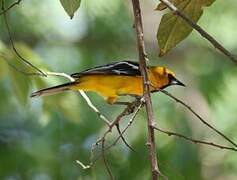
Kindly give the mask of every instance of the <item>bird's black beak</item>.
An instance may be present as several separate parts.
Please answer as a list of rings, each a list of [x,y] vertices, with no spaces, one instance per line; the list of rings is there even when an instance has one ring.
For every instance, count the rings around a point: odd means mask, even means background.
[[[177,79],[173,77],[170,84],[174,85],[178,85],[186,87],[186,85],[182,83],[182,82]]]

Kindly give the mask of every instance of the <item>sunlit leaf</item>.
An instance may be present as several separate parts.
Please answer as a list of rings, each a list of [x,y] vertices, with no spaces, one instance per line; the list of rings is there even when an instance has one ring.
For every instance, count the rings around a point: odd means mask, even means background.
[[[158,43],[160,50],[160,56],[163,56],[191,33],[193,28],[188,25],[184,20],[170,12],[164,14],[161,20],[158,31],[157,35]],[[190,18],[195,22],[197,22],[203,13],[203,7],[208,6],[209,6],[216,0],[175,0],[173,1],[176,7]],[[163,5],[159,7],[159,4],[157,8],[158,9],[164,9]]]
[[[74,15],[74,14],[80,6],[81,0],[60,0],[61,4],[66,12],[70,17],[72,19]]]

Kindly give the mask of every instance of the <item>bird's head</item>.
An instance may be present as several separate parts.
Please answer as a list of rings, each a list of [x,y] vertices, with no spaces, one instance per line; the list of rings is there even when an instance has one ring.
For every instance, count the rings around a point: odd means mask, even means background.
[[[155,79],[156,85],[157,88],[162,89],[166,88],[166,87],[171,85],[175,85],[186,86],[183,83],[176,78],[175,73],[168,69],[164,67],[152,67],[151,70],[153,75]]]

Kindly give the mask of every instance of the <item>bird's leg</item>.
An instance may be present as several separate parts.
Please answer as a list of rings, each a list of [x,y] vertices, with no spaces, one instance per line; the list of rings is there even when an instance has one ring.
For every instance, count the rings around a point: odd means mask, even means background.
[[[115,102],[112,104],[119,105],[126,105],[127,107],[127,111],[128,109],[127,113],[128,115],[134,112],[135,108],[139,106],[139,105],[144,102],[142,102],[143,100],[142,96],[136,95],[129,95],[132,96],[136,99],[135,100],[134,102],[121,102],[117,101],[119,102]]]
[[[112,104],[117,105],[124,105],[128,107],[126,107],[127,111],[127,115],[128,115],[134,112],[135,107],[136,107],[133,101],[132,103],[130,102],[116,102]]]

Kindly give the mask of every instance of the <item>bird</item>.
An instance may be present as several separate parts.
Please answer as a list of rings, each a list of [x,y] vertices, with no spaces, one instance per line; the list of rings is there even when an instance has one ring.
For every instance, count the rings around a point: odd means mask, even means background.
[[[143,94],[143,80],[139,66],[137,62],[127,60],[123,60],[88,69],[80,72],[71,74],[71,77],[76,81],[66,83],[59,85],[36,91],[31,94],[31,97],[35,97],[46,96],[55,94],[69,90],[75,90],[90,91],[95,92],[99,95],[103,97],[109,104],[114,104],[118,103],[118,97],[128,95],[136,97],[141,97]],[[182,82],[177,79],[175,73],[165,67],[157,66],[147,66],[148,78],[151,92],[155,92],[163,89],[169,86],[174,85],[185,86]]]

